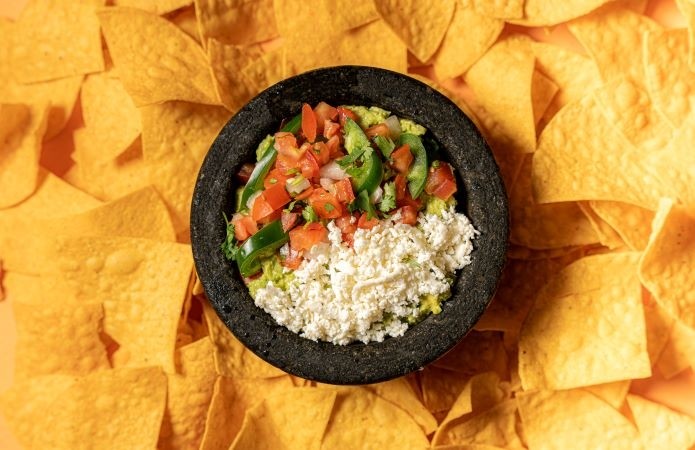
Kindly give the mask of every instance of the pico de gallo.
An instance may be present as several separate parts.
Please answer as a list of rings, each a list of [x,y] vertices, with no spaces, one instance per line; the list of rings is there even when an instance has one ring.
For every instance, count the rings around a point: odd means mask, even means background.
[[[262,261],[272,255],[280,255],[281,265],[296,270],[302,262],[304,254],[320,242],[328,242],[327,224],[332,221],[341,231],[344,244],[351,247],[356,229],[371,229],[383,220],[395,217],[402,223],[416,226],[419,212],[438,203],[450,205],[458,188],[451,165],[438,159],[439,151],[436,141],[427,136],[425,128],[410,120],[398,117],[378,107],[348,106],[333,106],[321,101],[316,105],[303,104],[300,113],[284,123],[276,133],[267,136],[259,145],[256,152],[256,162],[243,165],[236,176],[242,185],[236,193],[236,212],[227,221],[227,236],[221,247],[227,259],[236,261],[242,276],[248,281],[262,270]]]

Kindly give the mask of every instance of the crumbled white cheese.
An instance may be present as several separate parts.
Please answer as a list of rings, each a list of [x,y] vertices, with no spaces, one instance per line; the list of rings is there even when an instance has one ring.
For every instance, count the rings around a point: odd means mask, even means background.
[[[328,226],[330,243],[315,245],[306,255],[285,292],[271,283],[256,291],[255,304],[269,313],[280,324],[308,339],[328,341],[337,344],[344,345],[356,340],[364,342],[381,341],[387,336],[400,336],[407,330],[408,323],[399,319],[417,315],[419,302],[426,295],[445,294],[450,288],[450,275],[469,264],[473,238],[478,234],[465,215],[454,212],[453,207],[439,215],[420,213],[416,227],[386,220],[370,230],[357,229],[351,249],[342,243],[341,232],[332,221]],[[394,320],[383,320],[393,316]]]

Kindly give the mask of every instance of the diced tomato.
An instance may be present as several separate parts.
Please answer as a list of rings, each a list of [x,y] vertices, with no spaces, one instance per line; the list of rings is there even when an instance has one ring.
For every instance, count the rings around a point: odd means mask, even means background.
[[[344,156],[344,154],[341,150],[340,139],[339,135],[333,135],[326,143],[327,147],[329,150],[329,155],[331,159],[336,159],[340,157]]]
[[[396,200],[399,201],[404,199],[406,194],[407,186],[407,181],[405,176],[401,174],[397,174],[394,181],[395,182]]]
[[[320,166],[315,156],[312,151],[307,151],[304,156],[299,162],[299,167],[302,174],[305,178],[310,180],[318,178],[319,174]]]
[[[283,174],[288,177],[293,176],[293,171],[299,169],[299,159],[294,158],[279,154],[276,160],[275,167]]]
[[[340,129],[340,125],[337,123],[330,120],[326,120],[324,123],[323,128],[323,134],[325,138],[329,139],[339,134]]]
[[[313,187],[309,187],[297,195],[295,196],[295,200],[303,200],[309,198],[309,196],[313,193],[314,189]]]
[[[257,222],[261,222],[272,214],[276,210],[268,202],[262,194],[255,198],[251,210],[251,217]]]
[[[289,251],[286,257],[282,259],[282,265],[289,268],[294,270],[298,268],[303,260],[302,256],[302,252],[298,251],[294,249],[290,245]]]
[[[265,225],[274,221],[282,219],[281,218],[282,209],[276,209],[270,214],[260,219],[259,219],[258,223],[264,225]]]
[[[302,122],[302,132],[303,134],[309,142],[313,142],[316,140],[317,130],[317,118],[312,108],[305,102],[302,107],[301,124]]]
[[[340,107],[337,108],[337,109],[339,120],[341,126],[344,126],[345,122],[345,118],[348,117],[354,121],[357,121],[357,117],[355,113],[350,110],[346,108]]]
[[[234,224],[235,238],[240,242],[245,240],[254,234],[258,231],[258,227],[256,223],[252,217],[246,215],[236,214],[232,221],[233,226]]]
[[[328,163],[331,159],[330,155],[330,151],[326,143],[322,142],[316,142],[312,147],[311,151],[315,157],[319,165],[322,166]]]
[[[387,125],[383,123],[367,128],[364,133],[371,139],[378,135],[385,137],[390,137],[390,131]]]
[[[438,167],[430,169],[425,187],[425,191],[427,194],[434,195],[439,198],[446,201],[456,192],[457,188],[455,178],[450,165],[445,163],[440,163]]]
[[[324,102],[320,102],[313,110],[315,114],[317,120],[318,128],[317,128],[319,132],[325,132],[325,125],[324,125],[327,120],[331,121],[336,119],[338,113],[337,109]]]
[[[284,174],[282,169],[276,168],[269,172],[264,180],[264,188],[267,189],[277,184],[279,184],[284,186],[288,177]]]
[[[341,205],[337,198],[324,189],[322,188],[315,188],[314,191],[309,198],[309,203],[319,217],[327,219],[338,218],[344,213]]]
[[[411,152],[408,144],[404,144],[394,151],[392,152],[391,157],[393,161],[392,166],[395,170],[401,174],[407,174],[413,160],[413,156]]]
[[[284,184],[276,184],[264,190],[261,195],[265,200],[272,208],[274,210],[280,209],[285,205],[291,201],[290,197],[286,189]]]
[[[289,212],[283,211],[281,217],[282,228],[286,232],[295,227],[299,219],[300,213]]]
[[[379,219],[375,217],[374,216],[371,220],[367,218],[367,213],[362,213],[357,223],[357,227],[359,228],[366,229],[370,229],[378,225],[379,223]]]
[[[296,227],[289,232],[290,242],[290,247],[296,251],[310,250],[315,244],[321,242],[327,242],[328,231],[321,223],[313,222],[304,226]]]
[[[275,141],[274,146],[280,155],[284,155],[296,159],[300,159],[301,155],[297,147],[297,142],[296,138],[292,133],[286,132],[277,132],[274,136]]]
[[[352,217],[351,215],[345,215],[335,219],[335,224],[341,231],[343,241],[346,242],[351,247],[354,235],[354,234],[357,229],[356,221],[351,223]]]
[[[242,166],[236,176],[238,181],[242,184],[246,184],[248,182],[249,178],[255,167],[255,164],[250,163],[246,163],[242,165]]]
[[[355,198],[354,192],[352,186],[352,184],[348,178],[344,178],[344,179],[337,181],[334,185],[336,193],[335,194],[338,201],[345,203],[351,203]]]
[[[411,225],[415,225],[417,222],[417,209],[410,205],[406,205],[400,208],[401,218],[401,222],[405,224]]]

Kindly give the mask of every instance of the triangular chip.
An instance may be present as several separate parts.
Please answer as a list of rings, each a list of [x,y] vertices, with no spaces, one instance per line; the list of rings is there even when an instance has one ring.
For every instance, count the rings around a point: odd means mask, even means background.
[[[465,416],[448,424],[447,428],[439,435],[437,444],[461,444],[470,443],[492,445],[508,449],[523,449],[524,446],[517,432],[517,405],[515,400],[506,400],[491,408],[470,418]]]
[[[565,0],[561,2],[553,0],[525,0],[524,5],[524,19],[512,20],[511,22],[527,26],[546,26],[555,25],[575,18],[586,14],[608,2],[610,0]]]
[[[115,6],[131,7],[141,9],[156,14],[165,14],[176,10],[192,3],[192,0],[113,0],[114,7]]]
[[[623,404],[627,395],[631,382],[630,380],[622,380],[619,381],[584,387],[583,389],[595,395],[610,405],[614,408],[619,410]]]
[[[275,38],[278,34],[272,0],[195,0],[200,34],[204,43],[209,39],[215,39],[224,44],[240,45],[251,44]]]
[[[670,334],[657,363],[657,370],[667,379],[672,378],[690,367],[695,367],[695,330],[684,325],[680,322],[674,321],[670,331]]]
[[[282,36],[290,41],[296,41],[306,39],[317,40],[328,34],[334,35],[363,25],[373,21],[379,17],[373,1],[367,0],[320,0],[309,2],[298,0],[277,0],[273,2],[278,30]]]
[[[636,423],[645,448],[652,450],[674,450],[679,449],[686,450],[692,448],[695,444],[695,419],[686,415],[672,410],[664,406],[645,399],[636,395],[628,395],[627,400]]]
[[[431,434],[436,430],[437,426],[436,420],[417,397],[415,393],[405,377],[401,377],[390,381],[365,386],[367,389],[404,410],[419,424],[425,434]]]
[[[614,250],[625,246],[625,244],[615,230],[606,222],[593,211],[588,202],[578,202],[577,204],[588,220],[593,228],[600,244],[612,250]]]
[[[610,225],[620,236],[625,243],[633,250],[640,251],[646,247],[651,230],[651,223],[654,217],[654,212],[638,206],[620,202],[606,201],[590,201],[589,205],[595,213]]]
[[[687,23],[688,29],[688,37],[690,50],[688,62],[691,70],[695,70],[695,3],[690,0],[676,0],[679,9],[683,15]]]
[[[250,48],[239,46],[225,45],[214,39],[209,39],[208,44],[208,57],[214,76],[214,86],[222,103],[229,111],[236,111],[249,101],[253,94],[249,88],[249,83],[241,72],[242,68],[252,63],[260,54],[260,50],[255,47]]]

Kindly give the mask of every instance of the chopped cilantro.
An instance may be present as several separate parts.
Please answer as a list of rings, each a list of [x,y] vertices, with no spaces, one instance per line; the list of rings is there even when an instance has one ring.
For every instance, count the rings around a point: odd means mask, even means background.
[[[383,212],[387,212],[392,210],[396,208],[396,196],[395,181],[385,183],[381,202],[379,204],[379,210]]]
[[[335,208],[332,204],[328,203],[327,202],[324,206],[324,208],[326,212],[330,212],[334,210]]]
[[[229,221],[224,213],[223,214],[226,225],[226,238],[222,243],[220,247],[224,254],[227,260],[235,260],[238,252],[239,248],[236,241],[234,225]]]
[[[303,209],[302,213],[302,217],[306,220],[307,223],[316,222],[318,221],[318,217],[316,213],[312,207],[311,206],[307,206]]]
[[[395,148],[395,144],[390,138],[377,135],[374,139],[374,141],[380,150],[384,157],[389,158],[391,154]]]

